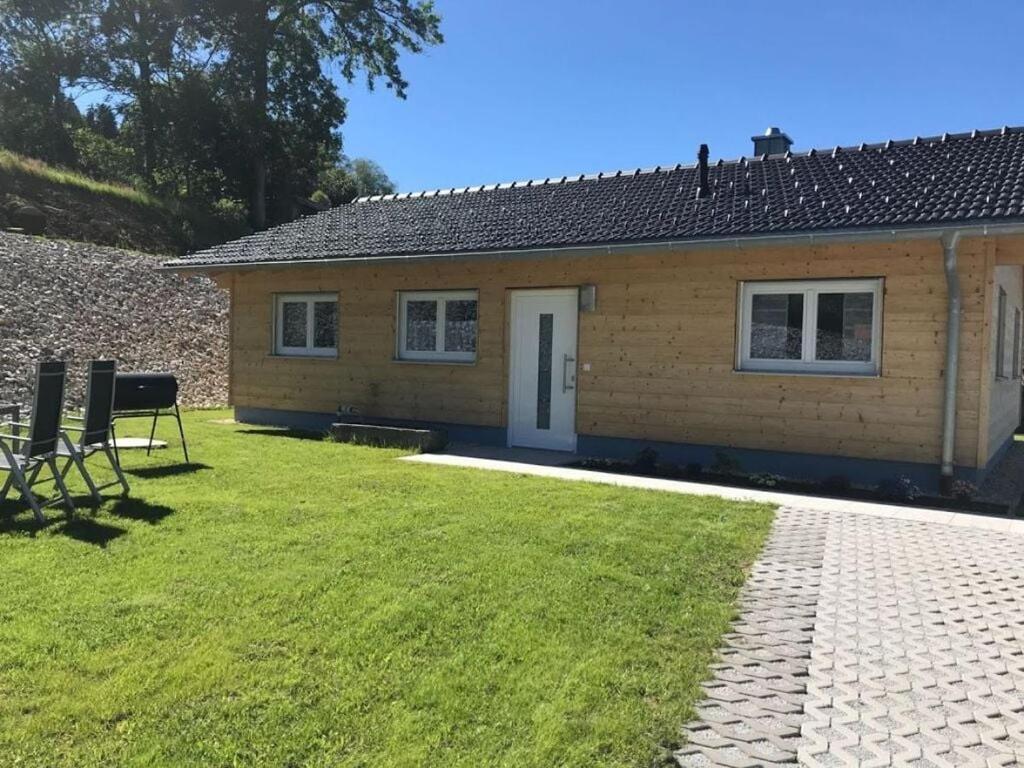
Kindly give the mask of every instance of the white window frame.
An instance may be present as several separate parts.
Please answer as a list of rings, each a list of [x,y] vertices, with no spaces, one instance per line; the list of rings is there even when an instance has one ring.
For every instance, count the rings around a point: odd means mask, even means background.
[[[999,285],[997,297],[996,361],[995,376],[997,380],[1007,379],[1006,370],[1006,341],[1007,307],[1008,302],[1007,293],[1003,287]]]
[[[273,354],[279,356],[318,357],[337,357],[340,337],[340,305],[338,293],[321,292],[323,293],[280,293],[274,295],[274,325]],[[283,303],[305,303],[307,314],[307,345],[302,347],[283,346]],[[334,302],[338,307],[335,346],[330,348],[312,346],[315,334],[314,321],[314,303],[327,301]]]
[[[403,291],[398,293],[398,325],[396,357],[400,360],[450,362],[475,362],[477,356],[476,351],[468,352],[444,351],[444,337],[446,322],[446,307],[448,301],[472,300],[477,302],[477,317],[476,342],[474,346],[478,348],[479,336],[479,298],[477,290],[454,290],[450,291]],[[433,301],[437,303],[435,350],[407,350],[407,311],[409,301]]]
[[[739,340],[737,356],[737,370],[742,371],[862,376],[876,376],[880,374],[883,287],[883,278],[861,279],[810,279],[783,281],[745,281],[740,284],[738,316]],[[852,361],[816,360],[817,303],[819,293],[873,293],[871,361]],[[802,344],[802,360],[767,360],[750,358],[750,351],[753,296],[761,294],[787,294],[800,293],[804,296]]]
[[[1022,327],[1022,312],[1020,308],[1014,308],[1013,345],[1013,365],[1011,378],[1018,379],[1021,375],[1021,359]]]

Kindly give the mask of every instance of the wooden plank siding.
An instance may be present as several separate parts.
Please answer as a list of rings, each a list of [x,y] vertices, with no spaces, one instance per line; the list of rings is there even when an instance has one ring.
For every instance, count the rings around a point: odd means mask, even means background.
[[[221,281],[232,286],[232,393],[235,406],[333,413],[339,405],[356,405],[365,415],[501,427],[506,423],[508,292],[515,288],[596,284],[597,310],[580,315],[578,360],[592,369],[579,371],[577,429],[584,434],[930,463],[939,462],[946,323],[946,285],[938,240],[899,243],[641,253],[541,259],[435,260],[412,263],[293,266],[239,270]],[[881,377],[839,377],[735,372],[737,287],[742,280],[884,277]],[[396,291],[469,288],[479,290],[478,359],[473,365],[395,362]],[[964,307],[955,460],[966,467],[983,460],[987,449],[979,444],[982,380],[988,328],[986,310],[996,249],[981,238],[962,241],[959,258]],[[286,359],[270,355],[273,293],[336,291],[339,296],[339,355],[337,359]]]

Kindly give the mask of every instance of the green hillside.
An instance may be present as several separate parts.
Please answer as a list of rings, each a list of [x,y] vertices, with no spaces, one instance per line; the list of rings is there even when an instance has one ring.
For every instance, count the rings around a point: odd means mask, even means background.
[[[222,242],[247,233],[246,225],[236,217],[220,217],[199,211],[179,201],[164,200],[130,187],[98,181],[80,174],[0,149],[0,229],[13,229],[49,237],[88,242],[162,254],[174,254]]]

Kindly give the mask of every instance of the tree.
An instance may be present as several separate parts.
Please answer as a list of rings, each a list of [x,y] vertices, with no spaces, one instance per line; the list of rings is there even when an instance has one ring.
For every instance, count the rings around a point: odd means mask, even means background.
[[[357,158],[351,161],[351,172],[356,181],[357,196],[369,196],[395,193],[395,185],[380,165],[370,159],[362,158]]]
[[[77,160],[69,125],[78,121],[80,117],[74,103],[60,91],[55,95],[47,91],[50,79],[43,68],[19,67],[0,70],[0,145],[18,153],[66,166],[73,166]]]
[[[190,0],[104,0],[98,10],[100,41],[98,55],[92,58],[91,77],[105,88],[131,99],[136,125],[140,134],[139,173],[152,185],[158,165],[157,150],[157,89],[160,82],[167,83],[177,57],[185,57],[197,40],[182,39],[196,30],[187,23],[191,18]]]
[[[332,131],[344,118],[344,104],[323,70],[324,63],[338,63],[342,76],[351,81],[360,70],[365,73],[369,88],[380,78],[400,97],[404,97],[408,83],[403,79],[398,60],[401,51],[420,52],[425,45],[440,43],[439,19],[430,0],[219,0],[214,3],[218,40],[225,41],[226,65],[248,103],[247,115],[251,163],[251,217],[254,228],[263,228],[267,221],[267,176],[275,135],[275,125],[288,120],[297,104],[319,103],[324,117],[302,131],[319,133],[319,142],[329,145]],[[324,132],[326,122],[334,123]]]
[[[319,188],[337,204],[359,195],[389,192],[394,186],[376,163],[344,158],[339,128],[346,116],[346,103],[332,77],[332,67],[349,80],[364,71],[369,86],[381,79],[402,98],[407,86],[398,64],[398,54],[441,41],[438,18],[428,0],[0,0],[0,146],[79,169],[98,178],[145,185],[163,195],[186,198],[198,209],[230,211],[235,218],[243,200],[250,200],[250,219],[260,227],[297,216],[301,202]],[[109,97],[80,116],[73,100],[85,88],[102,89]]]
[[[125,184],[131,184],[136,181],[134,159],[131,149],[116,138],[108,138],[86,124],[72,129],[76,159],[75,167],[91,178]]]
[[[57,163],[74,164],[74,148],[68,125],[81,117],[66,91],[80,82],[89,55],[94,32],[88,0],[0,0],[0,115],[4,116],[0,130],[0,141],[10,148]]]
[[[317,182],[318,189],[324,192],[334,206],[350,202],[359,197],[388,194],[395,192],[395,185],[382,168],[374,161],[364,158],[351,159],[342,156],[338,162],[326,165],[320,172]]]
[[[99,103],[88,108],[85,117],[86,124],[91,130],[104,138],[113,140],[117,138],[119,132],[116,117],[113,109],[107,103]]]
[[[161,150],[165,159],[157,173],[156,185],[166,192],[198,201],[215,201],[225,197],[245,199],[247,191],[244,184],[244,145],[240,138],[241,130],[233,102],[222,93],[221,85],[210,74],[194,69],[176,80],[173,88],[159,89],[156,112],[160,117],[159,131]]]
[[[290,220],[297,214],[296,198],[308,196],[314,189],[320,166],[318,159],[324,152],[336,156],[340,152],[341,140],[334,129],[346,119],[345,102],[338,94],[336,85],[323,71],[316,47],[307,28],[311,22],[307,19],[305,24],[296,25],[281,31],[277,48],[285,54],[275,56],[271,62],[265,139],[266,181],[263,198],[266,202],[267,218],[272,221]],[[251,172],[245,178],[252,180]]]
[[[325,194],[330,201],[332,206],[337,206],[350,202],[359,196],[358,186],[354,177],[347,169],[343,162],[324,167],[318,176],[317,189]]]

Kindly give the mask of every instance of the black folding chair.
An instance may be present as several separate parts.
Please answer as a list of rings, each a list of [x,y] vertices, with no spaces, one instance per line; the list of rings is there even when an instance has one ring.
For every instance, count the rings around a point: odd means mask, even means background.
[[[12,486],[16,486],[40,523],[46,522],[42,509],[62,501],[71,516],[76,510],[58,467],[56,457],[57,447],[61,440],[61,421],[65,388],[66,366],[65,362],[43,362],[37,364],[36,382],[30,423],[9,422],[15,426],[27,429],[26,436],[0,434],[0,470],[8,473],[0,492],[0,503],[4,500]],[[37,483],[40,472],[44,466],[49,468],[61,497],[41,501],[31,490]],[[10,447],[8,443],[23,446],[20,450]]]
[[[65,478],[73,465],[77,467],[97,504],[102,503],[100,491],[119,484],[122,488],[124,497],[129,494],[130,488],[112,446],[112,420],[116,370],[116,361],[93,360],[89,363],[84,414],[80,417],[68,415],[67,420],[81,422],[81,426],[65,425],[57,450],[58,457],[67,460],[61,471],[61,477]],[[85,462],[92,455],[100,452],[105,455],[118,480],[98,487],[88,471]],[[68,431],[80,434],[77,443],[68,435]]]

